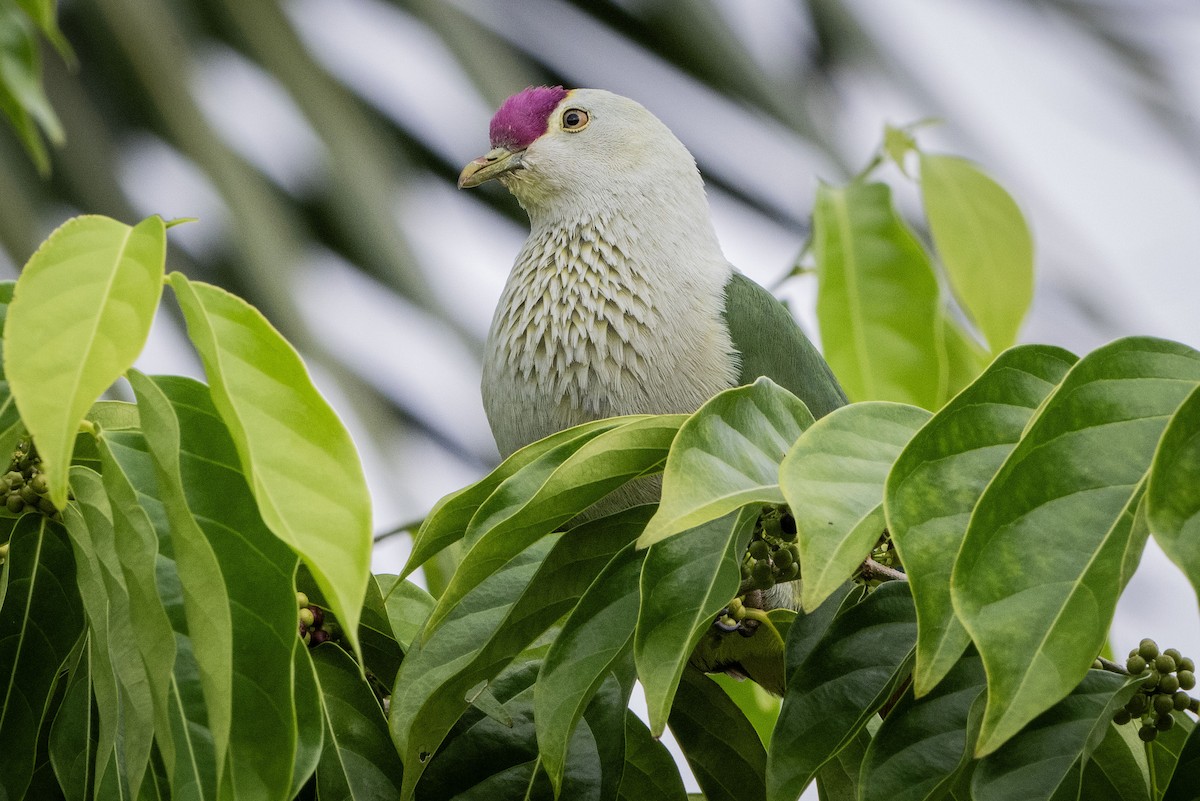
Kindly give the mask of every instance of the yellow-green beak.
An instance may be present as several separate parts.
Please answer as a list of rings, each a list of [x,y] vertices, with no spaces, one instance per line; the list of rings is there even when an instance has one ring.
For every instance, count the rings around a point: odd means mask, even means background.
[[[471,188],[498,177],[521,167],[523,151],[511,151],[501,146],[493,149],[483,156],[472,161],[463,168],[457,183],[459,188]]]

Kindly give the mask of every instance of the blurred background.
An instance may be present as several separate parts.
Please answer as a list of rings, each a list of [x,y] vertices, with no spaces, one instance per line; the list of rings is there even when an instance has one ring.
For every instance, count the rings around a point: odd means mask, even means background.
[[[487,120],[503,98],[533,83],[601,87],[634,97],[662,118],[695,154],[707,181],[719,235],[731,260],[752,277],[780,291],[812,334],[812,278],[784,280],[804,242],[817,181],[841,182],[867,164],[884,128],[936,116],[942,124],[919,131],[921,146],[975,158],[1015,196],[1030,220],[1037,247],[1038,289],[1022,340],[1059,344],[1081,354],[1121,335],[1153,334],[1200,346],[1200,4],[1193,0],[294,0],[62,0],[59,21],[80,62],[71,70],[51,47],[42,47],[45,91],[62,124],[66,143],[49,149],[50,174],[44,179],[9,127],[0,125],[0,275],[11,278],[45,236],[72,214],[101,213],[132,223],[149,214],[199,219],[171,230],[168,267],[226,287],[255,303],[298,349],[355,436],[370,477],[379,534],[421,518],[439,497],[483,475],[498,459],[478,398],[481,347],[499,291],[527,229],[522,211],[499,186],[458,193],[453,183],[462,165],[487,150]],[[1200,652],[1195,596],[1153,544],[1120,609],[1113,640],[1123,650],[1149,635],[1189,653]],[[148,372],[202,375],[168,299],[139,367]],[[376,549],[375,571],[397,571],[410,542],[404,535],[385,538]],[[920,225],[919,207],[910,187],[899,196]]]

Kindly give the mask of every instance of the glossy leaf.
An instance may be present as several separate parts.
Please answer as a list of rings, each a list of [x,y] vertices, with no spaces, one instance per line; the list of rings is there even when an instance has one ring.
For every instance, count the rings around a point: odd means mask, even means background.
[[[1186,741],[1179,752],[1175,769],[1163,796],[1163,801],[1193,801],[1200,796],[1200,727],[1194,726],[1188,734]]]
[[[1012,345],[1031,302],[1033,293],[1033,243],[1029,229],[1016,203],[1002,187],[971,162],[954,156],[922,153],[920,157],[921,192],[934,243],[956,296],[996,354]]]
[[[1036,716],[1062,698],[1080,682],[1105,641],[1124,576],[1125,555],[1131,544],[1133,515],[1142,480],[1165,422],[1200,378],[1200,354],[1180,344],[1145,338],[1130,338],[1102,347],[1078,362],[1041,409],[977,503],[952,576],[953,607],[978,647],[988,674],[988,703],[975,753],[989,754]]]
[[[1086,760],[1103,741],[1114,712],[1128,700],[1136,689],[1138,680],[1099,670],[1090,670],[1080,684],[1065,698],[1040,715],[998,749],[981,760],[974,772],[971,785],[972,795],[976,801],[1050,800],[1064,780],[1080,780],[1072,771],[1081,760]]]
[[[1108,801],[1150,801],[1147,778],[1143,770],[1144,760],[1143,744],[1135,737],[1131,738],[1122,735],[1122,729],[1130,730],[1132,726],[1119,727],[1110,722],[1101,742],[1092,753],[1084,768],[1080,798],[1085,799],[1104,799]],[[1142,758],[1141,763],[1135,755],[1135,747]]]
[[[753,726],[741,711],[717,684],[698,670],[688,668],[681,677],[670,716],[669,723],[707,801],[752,801],[765,798],[766,752]]]
[[[432,759],[420,787],[421,801],[439,801],[452,798],[461,801],[494,801],[498,799],[519,798],[535,801],[550,801],[555,797],[548,779],[539,769],[532,717],[533,683],[539,668],[537,662],[522,662],[514,665],[493,682],[494,695],[504,706],[514,725],[508,727],[476,710],[470,710],[452,730],[443,749]],[[560,798],[599,801],[602,782],[601,769],[594,736],[584,720],[575,730],[567,750],[569,757]],[[471,770],[463,770],[463,765],[471,765]]]
[[[972,512],[983,491],[1013,448],[1040,404],[1064,376],[1076,359],[1066,351],[1049,346],[1022,346],[1002,353],[980,378],[936,414],[907,444],[888,475],[885,505],[888,528],[899,555],[908,572],[919,624],[914,683],[918,697],[930,691],[958,660],[971,639],[954,613],[950,598],[950,576]]]
[[[850,577],[868,555],[885,528],[883,517],[884,484],[893,462],[915,432],[929,419],[929,413],[916,407],[884,402],[866,402],[843,407],[820,419],[797,440],[780,467],[780,486],[796,520],[803,586],[802,593],[804,609],[816,609],[826,597]]]
[[[892,206],[890,189],[884,184],[854,182],[843,188],[820,185],[813,214],[813,242],[818,281],[817,311],[824,354],[852,401],[887,400],[933,408],[937,402],[939,367],[936,326],[940,312],[938,284],[926,253]]]
[[[867,750],[862,769],[860,801],[924,801],[936,798],[953,784],[958,772],[970,756],[971,714],[985,687],[983,664],[972,650],[953,665],[942,683],[930,693],[918,699],[910,688],[887,715]]]
[[[751,535],[755,515],[744,510],[710,522],[653,545],[646,555],[640,579],[641,597],[634,642],[634,652],[638,675],[645,689],[650,727],[655,736],[661,736],[680,677],[695,646],[721,609],[736,595],[740,582],[739,560]]]
[[[1155,454],[1146,496],[1147,520],[1156,540],[1166,553],[1182,570],[1200,597],[1200,388],[1192,392],[1175,413],[1164,431]]]
[[[36,443],[49,486],[49,497],[60,510],[66,504],[68,471],[77,430],[88,409],[131,365],[143,348],[161,296],[165,254],[165,230],[161,219],[153,215],[132,228],[104,216],[75,217],[58,228],[28,261],[16,285],[5,324],[5,372],[22,418]]]
[[[226,763],[222,776],[221,798],[252,795],[262,787],[287,787],[292,777],[298,738],[292,681],[297,609],[292,579],[298,562],[293,552],[277,539],[263,523],[241,470],[236,449],[204,385],[190,379],[157,377],[151,380],[166,397],[178,423],[178,441],[166,437],[169,427],[157,426],[146,429],[154,450],[173,447],[179,453],[179,472],[187,507],[208,541],[218,562],[230,605],[233,643],[230,685],[232,715]]]
[[[683,415],[663,415],[635,419],[600,434],[584,443],[547,474],[538,469],[526,469],[508,479],[479,507],[467,530],[466,541],[470,546],[426,623],[426,632],[433,631],[461,598],[494,570],[533,542],[565,524],[613,490],[634,478],[657,470],[666,456],[672,440],[684,419]],[[541,461],[530,467],[542,467]]]
[[[405,578],[434,555],[465,536],[468,527],[480,506],[503,484],[520,471],[539,476],[542,481],[586,443],[600,434],[641,417],[636,416],[595,421],[560,431],[525,447],[512,454],[490,473],[476,483],[442,498],[430,512],[416,533],[410,557],[400,575]],[[525,475],[521,479],[528,482],[533,476]]]
[[[661,742],[653,737],[644,723],[630,711],[626,711],[625,764],[619,791],[619,801],[685,801],[688,797],[672,755]]]
[[[358,618],[369,575],[372,540],[370,499],[358,454],[345,427],[322,396],[317,392],[299,355],[256,309],[237,297],[209,284],[188,281],[181,273],[168,276],[186,318],[189,335],[204,364],[214,404],[234,441],[241,466],[263,519],[272,532],[290,546],[306,561],[356,654]]]
[[[805,404],[764,376],[750,385],[726,390],[710,399],[682,425],[666,460],[660,506],[639,541],[639,547],[646,547],[673,535],[733,512],[748,504],[783,503],[779,485],[779,464],[793,443],[814,420]]]
[[[357,667],[343,649],[325,643],[312,651],[318,679],[325,729],[325,742],[317,769],[317,793],[322,798],[339,798],[354,801],[390,801],[398,796],[403,768],[389,737],[386,719],[373,692],[359,674]]]
[[[85,641],[81,641],[82,648],[77,664],[70,672],[64,697],[50,727],[49,755],[60,790],[67,801],[86,801],[91,798],[94,764],[96,756],[96,722],[91,689],[92,671],[90,667],[90,649]]]
[[[0,610],[0,741],[0,796],[16,799],[22,798],[34,772],[39,729],[59,670],[69,656],[84,628],[80,599],[75,587],[75,568],[67,538],[62,526],[35,512],[22,516],[13,530],[3,571],[6,579]]]
[[[1152,774],[1154,781],[1154,790],[1161,795],[1170,787],[1179,771],[1187,744],[1197,727],[1196,721],[1185,712],[1176,711],[1171,713],[1176,723],[1169,732],[1161,732],[1146,750],[1148,758],[1153,764]],[[1189,782],[1185,781],[1184,786]]]
[[[392,631],[397,640],[405,649],[410,645],[437,602],[424,590],[410,581],[402,579],[381,575],[376,577],[379,583]]]
[[[767,797],[773,801],[794,799],[831,757],[853,740],[868,719],[886,702],[905,675],[917,634],[915,613],[906,581],[886,582],[860,602],[838,615],[791,674],[767,760]]]
[[[641,530],[650,512],[645,508],[635,508],[619,514],[589,522],[561,535],[550,536],[526,549],[481,582],[454,607],[436,631],[423,630],[406,655],[397,677],[389,717],[392,737],[405,762],[404,797],[409,798],[430,756],[436,752],[450,729],[469,707],[468,695],[483,682],[496,695],[490,683],[532,640],[572,609],[594,578]]]
[[[150,757],[154,728],[154,709],[146,665],[139,649],[130,611],[130,596],[117,554],[112,509],[100,475],[86,467],[73,467],[70,476],[76,501],[63,512],[77,567],[78,586],[88,622],[93,692],[97,701],[98,719],[96,785],[101,788],[106,780],[127,788],[140,784]],[[107,774],[109,764],[121,776]],[[120,742],[120,759],[114,756]]]
[[[862,761],[872,738],[866,730],[860,730],[852,740],[818,770],[816,780],[819,801],[858,801],[861,787],[860,780]]]
[[[534,704],[538,743],[543,766],[555,787],[559,788],[566,763],[565,749],[571,732],[594,694],[619,661],[627,656],[633,640],[633,628],[628,623],[637,619],[639,600],[639,577],[645,552],[636,550],[631,542],[613,557],[582,595],[547,652],[535,687]]]

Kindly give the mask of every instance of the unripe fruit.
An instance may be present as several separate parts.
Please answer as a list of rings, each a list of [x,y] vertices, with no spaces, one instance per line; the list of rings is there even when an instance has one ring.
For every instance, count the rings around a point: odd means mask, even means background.
[[[1113,718],[1113,722],[1118,725],[1123,725],[1128,723],[1132,720],[1132,716],[1127,709],[1121,708],[1115,713]]]
[[[1153,699],[1152,707],[1155,712],[1160,715],[1169,714],[1175,707],[1175,703],[1173,695],[1156,695]]]
[[[1148,704],[1148,700],[1146,695],[1140,692],[1133,695],[1124,708],[1133,716],[1139,716],[1145,712]]]
[[[792,552],[788,549],[781,549],[774,554],[774,560],[776,567],[782,570],[786,568],[792,564],[794,558]]]
[[[1145,671],[1147,667],[1147,661],[1136,653],[1127,659],[1126,667],[1132,675],[1139,675]]]
[[[1190,690],[1196,686],[1196,681],[1194,672],[1190,670],[1181,670],[1175,675],[1179,683],[1179,689]]]
[[[768,543],[763,540],[759,539],[751,542],[748,549],[750,556],[755,560],[760,560],[767,559],[770,555],[770,549]]]
[[[1159,731],[1165,732],[1171,730],[1175,724],[1174,718],[1169,713],[1158,717],[1155,723],[1155,728]]]
[[[1177,664],[1182,657],[1182,656],[1178,649],[1172,648],[1168,648],[1163,651],[1163,655],[1169,656],[1175,660]]]
[[[297,591],[296,596],[297,603],[299,607],[304,607],[309,605],[309,600],[307,595],[303,592]]]
[[[1152,690],[1158,687],[1161,679],[1161,674],[1154,670],[1151,670],[1148,677],[1143,682],[1141,686],[1145,689]]]
[[[1138,731],[1138,737],[1144,742],[1151,742],[1157,737],[1158,731],[1153,725],[1142,725]]]
[[[772,574],[772,567],[770,561],[763,559],[755,562],[751,570],[752,579],[757,586],[764,589],[774,585],[774,580]]]
[[[1176,692],[1172,697],[1173,701],[1173,709],[1177,711],[1183,711],[1187,709],[1191,700],[1189,695],[1185,692],[1181,690]]]
[[[30,485],[25,485],[19,489],[18,493],[25,502],[30,505],[36,505],[40,498]]]
[[[1090,669],[1099,670],[1103,670],[1104,668],[1103,664],[1098,657],[1093,662]]]
[[[54,514],[57,510],[52,501],[47,497],[41,496],[38,501],[37,506],[40,511],[47,515]]]
[[[1185,671],[1194,672],[1195,668],[1195,663],[1190,657],[1183,657],[1177,660],[1177,669],[1180,671]]]
[[[1162,654],[1155,659],[1155,668],[1162,674],[1173,673],[1176,669],[1176,663],[1174,658],[1167,654]]]
[[[15,514],[21,512],[24,508],[25,502],[17,493],[9,494],[6,500],[6,507],[8,511]]]
[[[1159,655],[1159,650],[1155,641],[1149,638],[1145,638],[1140,642],[1138,652],[1142,657],[1148,661],[1153,659]]]
[[[44,474],[39,473],[31,479],[30,484],[34,491],[42,495],[46,494],[49,491],[48,482]]]
[[[745,608],[741,598],[735,598],[727,605],[727,613],[736,620],[740,620],[745,614]]]
[[[312,627],[315,621],[315,617],[311,609],[306,607],[299,610],[299,622],[307,628]]]
[[[786,567],[786,569],[780,571],[779,576],[779,581],[791,581],[799,577],[800,571],[799,563],[793,562]]]
[[[1182,688],[1179,678],[1173,674],[1166,674],[1161,677],[1157,690],[1163,693],[1173,693]]]
[[[24,477],[20,472],[14,471],[10,471],[3,476],[11,488],[18,488],[24,485],[25,481]]]

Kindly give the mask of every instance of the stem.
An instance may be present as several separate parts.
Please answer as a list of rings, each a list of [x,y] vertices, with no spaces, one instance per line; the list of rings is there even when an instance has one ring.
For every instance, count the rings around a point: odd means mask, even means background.
[[[1103,667],[1104,670],[1128,676],[1132,675],[1124,666],[1101,657],[1097,657],[1097,661],[1099,661]]]
[[[415,532],[423,524],[425,519],[421,518],[402,524],[382,533],[378,534],[374,536],[374,542],[378,543],[384,540],[406,532]]]
[[[877,562],[868,556],[863,562],[859,569],[858,573],[859,577],[865,581],[878,580],[886,581],[897,580],[907,581],[908,579],[905,573]]]
[[[1158,798],[1161,794],[1158,787],[1154,756],[1152,748],[1154,742],[1144,742],[1144,747],[1148,769],[1148,774],[1150,789],[1150,798]]]

